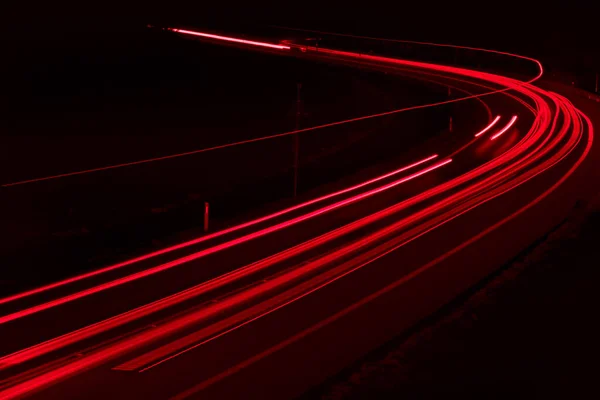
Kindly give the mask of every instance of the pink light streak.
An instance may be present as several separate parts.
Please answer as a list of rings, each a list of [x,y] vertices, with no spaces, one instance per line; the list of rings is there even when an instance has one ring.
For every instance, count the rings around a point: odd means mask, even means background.
[[[174,28],[169,28],[169,30],[178,33],[201,37],[212,39],[249,45],[281,50],[288,50],[291,48],[289,46],[273,44],[271,43],[263,42],[248,40],[225,36],[217,35],[206,33],[194,31],[180,29]]]
[[[494,135],[492,136],[490,140],[494,140],[500,136],[513,126],[517,119],[517,115],[513,116],[507,125],[500,131]]]
[[[490,130],[499,120],[500,118],[500,116],[496,116],[496,118],[486,127],[475,135],[475,137],[478,137],[483,134]]]

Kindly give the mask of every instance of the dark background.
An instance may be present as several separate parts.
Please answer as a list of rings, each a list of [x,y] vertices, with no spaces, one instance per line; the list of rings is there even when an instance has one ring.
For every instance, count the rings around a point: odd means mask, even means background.
[[[87,34],[98,33],[123,32],[145,26],[149,22],[171,24],[263,24],[276,23],[341,29],[380,34],[400,35],[407,39],[433,39],[441,41],[462,41],[474,44],[500,44],[507,48],[526,46],[563,52],[584,48],[597,49],[597,31],[594,26],[600,19],[598,7],[591,1],[455,1],[441,2],[419,1],[373,1],[363,2],[341,1],[146,1],[123,1],[108,0],[88,2],[63,1],[39,3],[26,1],[3,8],[3,27],[10,35],[3,35],[3,40],[18,42],[25,40],[50,41],[70,36],[69,40],[83,40]]]
[[[89,2],[80,1],[36,2],[25,1],[3,7],[0,19],[2,58],[0,69],[4,77],[15,78],[19,71],[27,67],[24,55],[43,50],[76,52],[81,47],[119,46],[126,34],[144,29],[148,23],[159,25],[236,27],[277,24],[416,40],[429,40],[456,44],[475,45],[509,51],[516,51],[539,58],[553,70],[574,72],[589,82],[589,76],[597,71],[600,60],[597,25],[600,20],[600,11],[593,1],[455,1],[441,2],[419,1],[370,1],[366,2],[334,1],[126,1],[106,0]]]

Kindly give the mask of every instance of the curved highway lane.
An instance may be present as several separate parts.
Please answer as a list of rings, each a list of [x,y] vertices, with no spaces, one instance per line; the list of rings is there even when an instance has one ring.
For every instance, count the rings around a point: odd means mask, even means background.
[[[324,48],[303,47],[295,56],[356,65],[438,80],[470,92],[489,107],[477,132],[462,132],[453,145],[422,149],[424,154],[385,173],[295,206],[212,235],[95,272],[0,300],[0,333],[10,341],[0,356],[1,398],[19,398],[26,395],[67,398],[129,397],[278,398],[297,395],[396,333],[401,331],[493,270],[557,217],[540,206],[561,189],[589,154],[593,141],[593,128],[588,118],[560,95],[508,77],[460,68]],[[511,237],[507,228],[530,223],[521,237]],[[291,51],[293,45],[272,45],[265,51]],[[226,40],[237,46],[257,46],[255,41]],[[196,32],[202,39],[218,41],[224,37]],[[531,217],[540,211],[546,220]]]

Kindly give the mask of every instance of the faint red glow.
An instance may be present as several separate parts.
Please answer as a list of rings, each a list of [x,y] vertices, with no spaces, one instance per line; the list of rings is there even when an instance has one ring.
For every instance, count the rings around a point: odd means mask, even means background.
[[[115,169],[125,167],[160,161],[222,149],[235,146],[253,143],[299,133],[317,130],[330,127],[369,119],[382,117],[408,111],[444,105],[480,97],[505,91],[507,89],[500,89],[481,94],[477,94],[439,102],[403,108],[385,112],[329,123],[307,128],[273,135],[231,143],[220,145],[209,148],[195,150],[164,156],[118,164],[84,170],[25,180],[2,184],[1,187],[8,187],[85,174]],[[354,53],[329,50],[330,53],[341,55],[359,56],[358,58],[368,57],[365,55]],[[371,58],[386,62],[391,62],[402,63],[401,60],[386,57],[372,56]],[[540,74],[538,77],[542,75],[542,67],[539,61],[522,56],[514,55],[514,56],[531,60],[537,63],[540,68]],[[434,64],[418,63],[406,63],[406,65],[411,65],[424,67],[428,65],[436,66]],[[511,55],[510,53],[505,53],[489,50],[489,52]],[[456,47],[451,45],[437,45],[443,47]],[[169,30],[176,31],[182,31],[175,28],[169,28]],[[468,49],[487,51],[484,49],[468,48]],[[464,76],[470,76],[463,73]],[[323,53],[326,49],[321,50]],[[538,78],[534,78],[531,82]],[[476,71],[469,71],[473,73]]]
[[[276,27],[289,30],[317,33],[330,35],[334,36],[349,37],[370,40],[401,43],[422,45],[426,46],[451,48],[476,51],[508,56],[521,59],[535,63],[540,72],[533,78],[526,83],[531,83],[541,78],[544,72],[542,64],[536,59],[518,54],[495,50],[466,46],[418,41],[404,40],[385,38],[381,38],[365,36],[331,32],[315,30],[302,29],[279,26]]]

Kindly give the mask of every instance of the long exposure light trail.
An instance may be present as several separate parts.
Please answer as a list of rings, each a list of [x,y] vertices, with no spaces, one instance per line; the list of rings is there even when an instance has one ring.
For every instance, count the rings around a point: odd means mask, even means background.
[[[475,133],[475,137],[478,137],[490,130],[500,119],[500,116],[496,116],[494,120],[487,126],[482,130],[476,134]]]
[[[513,126],[517,119],[517,115],[513,116],[507,125],[500,131],[494,135],[492,136],[490,140],[494,140],[499,137],[509,129]]]
[[[0,299],[0,304],[3,304],[59,287],[85,279],[89,278],[160,255],[209,240],[268,220],[284,214],[332,197],[361,187],[387,177],[396,172],[393,172],[344,190],[283,210],[279,212],[244,223],[230,228],[170,247],[153,252],[107,267],[61,281],[23,292]],[[429,158],[395,171],[400,172],[436,157],[435,155]],[[485,132],[495,125],[500,116],[498,116],[491,124],[482,131],[475,136],[477,136]],[[159,158],[161,159],[199,152],[197,151]],[[107,168],[116,168],[125,165],[132,165],[138,162],[112,166]],[[76,172],[76,174],[100,170],[100,169]],[[476,95],[467,97],[469,98],[473,97],[480,101],[482,100]],[[199,151],[209,151],[216,148],[210,148]],[[145,160],[139,162],[150,162],[153,160]],[[438,105],[438,102],[431,105],[432,106]],[[345,122],[352,122],[352,120],[346,120]],[[30,181],[25,181],[20,183],[32,182]],[[508,96],[513,97],[513,95],[507,94]],[[51,179],[51,177],[41,179]],[[456,78],[452,79],[462,81]],[[481,85],[482,87],[491,88]],[[233,143],[239,144],[244,142]],[[60,175],[67,176],[70,174]],[[521,101],[515,97],[516,100]],[[406,109],[412,109],[412,107]]]
[[[388,184],[354,196],[306,214],[252,233],[206,249],[170,262],[154,267],[102,284],[81,291],[0,317],[0,324],[2,324],[70,302],[139,279],[167,270],[180,265],[258,238],[289,227],[310,219],[383,192],[428,173],[445,165],[450,161],[446,160]]]
[[[335,321],[381,296],[388,293],[435,266],[456,253],[474,243],[491,232],[523,213],[544,199],[567,179],[581,164],[589,153],[593,139],[593,127],[591,122],[585,114],[578,112],[579,116],[585,119],[590,135],[590,139],[583,154],[565,175],[557,182],[525,207],[512,214],[459,246],[426,264],[411,273],[353,304],[283,341],[208,379],[182,392],[173,398],[177,400],[185,399],[239,371],[248,367],[270,355],[292,344]],[[391,248],[385,252],[355,268],[358,268],[384,257],[397,249]]]
[[[208,336],[204,336],[206,329],[190,335],[179,340],[163,346],[151,352],[147,353],[117,367],[117,369],[128,370],[134,370],[138,369],[142,372],[172,359],[182,354],[198,347],[221,336],[273,312],[310,293],[348,274],[388,254],[406,242],[402,237],[394,242],[401,242],[398,245],[391,241],[391,246],[387,244],[383,245],[384,251],[372,251],[375,257],[360,257],[356,259],[352,259],[349,263],[359,264],[358,265],[313,289],[300,295],[293,299],[286,299],[285,302],[258,315],[245,316],[252,319],[246,321],[241,317],[236,318],[240,323],[229,328],[225,331],[217,334],[213,337]],[[435,222],[433,226],[424,230],[427,232],[436,227],[463,214],[477,206],[476,201],[474,205],[464,206],[462,211],[457,214],[453,215],[451,210],[448,220],[444,215],[438,218],[439,223]],[[528,180],[551,167],[563,159],[574,147],[572,146],[560,150],[564,154],[555,156],[553,163],[545,166],[529,176]],[[436,259],[434,263],[427,264],[426,269],[419,269],[414,273],[408,275],[393,285],[394,287],[411,279],[447,256],[448,253],[440,258]],[[588,144],[584,153],[578,160],[575,167],[571,168],[567,174],[561,178],[561,182],[564,181],[585,158],[591,145],[591,140]],[[225,373],[216,377],[208,379],[193,389],[189,393],[195,392],[201,388],[205,388],[221,377],[226,374]],[[496,228],[518,214],[531,207],[532,203],[494,226]],[[501,195],[512,188],[508,187],[501,190],[496,190],[493,195],[485,200],[488,201]],[[578,143],[581,136],[576,134],[571,136],[572,144]],[[533,203],[536,203],[548,194],[549,190],[536,199]],[[323,323],[331,321],[327,319],[321,323],[316,326],[323,326]],[[377,296],[368,296],[369,301]],[[344,315],[347,310],[344,310],[340,315]],[[248,364],[244,361],[240,366]],[[560,131],[565,134],[566,129]],[[591,136],[591,124],[589,127]],[[382,291],[377,293],[379,294],[386,292]],[[362,300],[359,304],[365,304]],[[551,190],[558,186],[554,185]],[[414,236],[409,240],[414,240]],[[563,128],[568,126],[566,123]],[[519,185],[524,183],[522,180]],[[287,340],[282,343],[288,343]],[[420,233],[417,237],[424,233]]]
[[[401,278],[355,303],[332,315],[277,344],[202,382],[182,392],[173,398],[177,400],[185,399],[239,371],[248,367],[270,355],[292,344],[335,321],[381,296],[390,292],[440,263],[454,254],[470,245],[526,211],[541,201],[562,184],[578,168],[588,155],[593,141],[593,128],[590,120],[585,114],[578,112],[579,116],[585,119],[589,130],[589,140],[583,154],[561,179],[525,207],[510,215],[474,237]],[[344,275],[350,274],[356,270],[382,258],[394,251],[398,247],[392,247],[348,271]],[[147,367],[150,368],[160,364],[189,350],[186,349]],[[190,350],[212,340],[212,338],[192,346]],[[283,307],[288,303],[283,303],[273,311]],[[223,333],[226,334],[238,327],[234,327]],[[314,292],[322,287],[315,287]],[[258,315],[255,319],[261,318]]]
[[[40,287],[19,293],[0,299],[0,305],[73,283],[99,275],[142,261],[170,252],[197,244],[213,239],[259,224],[295,211],[353,191],[364,187],[401,173],[437,158],[437,153],[411,164],[355,185],[296,205],[232,227],[188,241],[156,251],[152,252],[106,267]]]
[[[302,253],[380,220],[412,205],[419,199],[411,199],[385,209],[293,247],[260,261],[224,274],[186,290],[156,301],[119,315],[72,332],[6,356],[0,358],[0,370],[32,359],[109,330],[130,322],[137,319],[199,296],[217,288],[249,276],[278,263]],[[443,164],[448,164],[451,160],[445,160]]]
[[[264,42],[255,41],[242,39],[226,36],[212,34],[201,32],[187,30],[174,28],[170,28],[171,31],[178,33],[206,38],[211,39],[237,43],[242,44],[254,46],[264,47],[273,49],[284,50],[288,50],[291,48],[285,45],[280,45]]]
[[[190,309],[169,319],[164,320],[154,329],[107,340],[92,347],[79,358],[66,357],[60,362],[8,381],[0,393],[0,399],[20,397],[160,341],[159,348],[137,352],[134,358],[114,368],[130,371],[150,369],[284,307],[381,258],[409,242],[522,185],[567,159],[573,161],[566,173],[533,200],[514,207],[507,217],[501,217],[488,228],[439,257],[407,273],[400,279],[371,294],[289,338],[212,376],[205,377],[203,381],[182,393],[178,398],[192,395],[203,389],[320,328],[382,294],[408,281],[450,255],[484,236],[539,202],[567,179],[589,154],[593,139],[593,129],[588,118],[563,97],[512,78],[454,67],[361,54],[319,47],[319,55],[377,63],[408,66],[438,73],[467,77],[503,86],[535,104],[531,126],[497,156],[407,199],[271,256],[220,276],[209,281],[127,312],[0,358],[0,370],[84,340],[117,326],[181,302],[206,291],[268,267],[368,225],[375,227],[359,237],[323,251],[321,255],[290,267],[254,284],[229,292],[217,302]],[[415,173],[305,214],[156,267],[87,289],[69,296],[22,310],[25,315],[9,314],[5,323],[49,308],[171,267],[237,243],[256,238],[376,194],[450,163],[451,159],[446,159]],[[509,122],[489,139],[495,140],[517,124],[517,115],[513,115]],[[201,321],[211,321],[209,325],[178,338],[173,337]],[[385,218],[422,202],[421,207],[401,215],[399,220]],[[492,131],[502,117],[498,116],[475,137]],[[519,133],[528,121],[519,118]],[[506,95],[527,108],[517,96]],[[386,224],[373,224],[384,220]],[[220,320],[213,317],[224,315]]]

